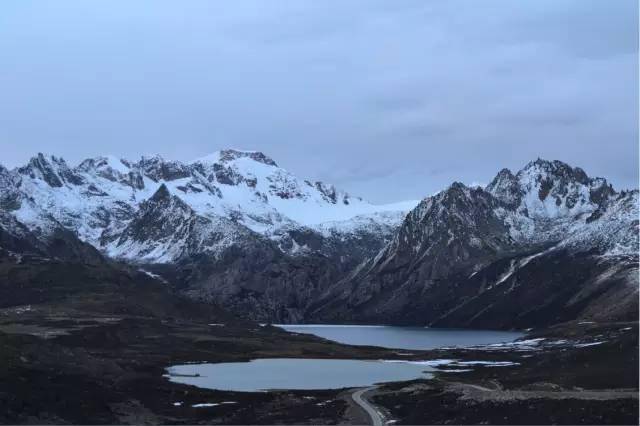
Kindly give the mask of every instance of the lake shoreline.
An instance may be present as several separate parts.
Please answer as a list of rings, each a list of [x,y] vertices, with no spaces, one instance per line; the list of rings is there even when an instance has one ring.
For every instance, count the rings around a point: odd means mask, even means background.
[[[2,423],[24,423],[27,415],[41,423],[145,423],[268,423],[301,423],[311,421],[315,424],[362,422],[362,416],[349,404],[350,390],[336,390],[257,392],[233,392],[209,390],[171,382],[162,376],[167,366],[179,363],[244,361],[269,357],[423,361],[447,359],[519,363],[514,367],[475,367],[469,372],[447,372],[451,367],[441,366],[432,380],[384,384],[373,393],[372,402],[390,412],[391,418],[418,424],[417,410],[428,408],[432,414],[446,414],[446,409],[456,411],[458,420],[466,419],[481,406],[503,408],[514,402],[491,401],[471,404],[451,384],[461,382],[492,388],[494,381],[516,389],[535,383],[555,383],[564,390],[574,387],[620,389],[638,387],[628,381],[637,365],[637,338],[630,340],[637,332],[637,323],[572,325],[528,334],[523,339],[545,338],[551,342],[566,340],[567,344],[543,346],[533,351],[523,351],[517,345],[491,349],[449,349],[400,351],[369,346],[347,346],[309,335],[288,333],[276,327],[261,327],[247,323],[228,323],[223,326],[208,326],[221,321],[166,319],[109,313],[109,322],[96,317],[96,312],[58,311],[56,317],[49,317],[46,310],[34,310],[0,318],[0,343],[2,359],[0,397]],[[582,406],[589,407],[591,419],[610,414],[611,407],[616,409],[615,419],[628,421],[634,408],[637,421],[637,398],[617,400],[609,406],[597,401],[581,401]],[[56,333],[49,340],[24,332],[35,328]],[[448,406],[439,409],[433,398],[436,391],[448,396]],[[537,397],[527,402],[534,407],[543,407],[556,401]],[[585,379],[581,362],[589,362],[594,368],[593,379]],[[587,345],[601,339],[598,335],[606,335],[607,344],[574,348],[575,344]],[[411,391],[431,405],[426,406],[412,402]],[[74,393],[78,387],[89,390],[81,395]],[[65,395],[64,405],[54,395]],[[617,347],[618,342],[626,342],[623,351]],[[578,423],[581,418],[576,415],[571,422]],[[631,332],[617,331],[631,327]],[[518,423],[514,416],[509,423]]]
[[[281,324],[272,326],[281,328],[289,332],[301,334],[309,334],[343,344],[358,346],[374,346],[389,349],[408,351],[438,349],[452,347],[466,347],[505,342],[511,342],[525,336],[527,333],[496,330],[466,329],[460,328],[433,328],[413,326],[362,325],[324,324]]]

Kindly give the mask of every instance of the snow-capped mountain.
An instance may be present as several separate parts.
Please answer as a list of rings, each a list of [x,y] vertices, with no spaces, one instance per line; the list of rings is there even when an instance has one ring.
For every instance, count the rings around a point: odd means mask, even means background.
[[[623,199],[637,197],[637,191],[618,194],[604,178],[589,178],[582,169],[572,167],[559,161],[545,161],[539,159],[528,164],[514,176],[508,169],[503,169],[485,189],[506,206],[499,213],[510,226],[510,233],[517,241],[532,242],[543,242],[563,239],[569,234],[578,233],[593,227],[591,224],[606,212],[616,210],[616,205],[625,204]],[[629,203],[627,222],[634,213],[633,202]],[[626,250],[634,252],[637,247],[630,247]],[[597,223],[611,222],[604,220]]]
[[[424,200],[407,216],[389,244],[373,258],[361,265],[324,295],[312,317],[345,320],[388,321],[442,325],[497,327],[539,324],[575,317],[589,311],[591,305],[609,300],[626,300],[629,292],[637,294],[638,244],[638,190],[617,192],[603,178],[589,178],[584,171],[558,161],[538,160],[528,164],[515,174],[504,168],[486,188],[471,188],[456,182],[445,190]]]
[[[0,166],[0,248],[10,255],[24,249],[43,256],[92,256],[73,235],[109,257],[162,276],[162,281],[184,296],[220,303],[240,314],[261,321],[293,322],[310,321],[349,321],[491,327],[527,327],[580,317],[618,319],[634,311],[633,294],[637,295],[638,245],[638,191],[617,191],[602,178],[591,178],[582,170],[558,161],[535,160],[516,173],[503,169],[485,188],[457,183],[422,201],[377,206],[323,183],[298,178],[261,152],[224,150],[190,162],[167,161],[155,155],[135,162],[110,156],[88,159],[73,168],[60,158],[38,154],[25,166],[10,170]]]
[[[29,228],[41,228],[50,218],[77,233],[80,238],[113,257],[152,263],[177,261],[180,256],[194,253],[174,247],[180,242],[172,235],[171,250],[158,249],[155,239],[131,232],[130,228],[141,220],[149,220],[149,215],[158,214],[155,219],[170,222],[190,221],[200,227],[189,231],[206,242],[198,246],[209,253],[233,240],[232,231],[241,234],[248,230],[278,241],[283,240],[282,249],[296,252],[305,246],[286,236],[290,230],[305,228],[326,234],[327,228],[344,235],[356,232],[376,232],[378,226],[390,228],[399,224],[403,215],[418,202],[411,202],[377,206],[323,183],[304,180],[281,168],[270,158],[259,152],[231,150],[223,150],[188,163],[163,160],[160,156],[146,157],[134,162],[109,156],[88,159],[72,168],[61,158],[39,154],[26,165],[10,171],[3,168],[0,172],[0,184],[4,187],[1,203]],[[143,211],[159,190],[175,198],[171,217],[159,210],[150,213]],[[194,245],[195,241],[182,241],[182,245]]]
[[[170,283],[192,297],[224,303],[257,319],[300,320],[307,308],[330,283],[339,280],[346,272],[377,252],[388,242],[408,211],[416,205],[418,201],[385,205],[374,205],[327,184],[301,179],[281,168],[270,158],[260,152],[224,150],[190,162],[167,161],[158,156],[143,157],[136,162],[109,156],[88,159],[73,168],[60,158],[38,154],[24,166],[11,170],[0,166],[0,210],[45,245],[60,231],[71,232],[109,257],[162,273]],[[18,229],[13,222],[6,221],[7,228]]]

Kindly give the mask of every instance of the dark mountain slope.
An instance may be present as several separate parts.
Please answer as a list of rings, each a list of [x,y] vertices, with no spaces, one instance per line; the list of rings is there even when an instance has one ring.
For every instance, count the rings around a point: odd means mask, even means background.
[[[616,193],[602,178],[590,179],[583,171],[560,162],[536,160],[515,175],[507,170],[501,171],[486,189],[472,188],[456,183],[437,195],[427,198],[408,214],[393,240],[373,259],[365,263],[352,274],[332,287],[313,307],[311,320],[419,324],[431,326],[521,328],[547,325],[577,318],[596,318],[622,320],[637,316],[638,270],[638,191]]]

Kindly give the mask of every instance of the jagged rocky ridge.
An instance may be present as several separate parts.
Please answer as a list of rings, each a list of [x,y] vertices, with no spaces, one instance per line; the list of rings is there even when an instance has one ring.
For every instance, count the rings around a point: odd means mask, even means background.
[[[64,160],[39,154],[25,166],[10,171],[0,166],[0,242],[5,249],[21,244],[45,247],[65,233],[72,233],[112,258],[130,263],[159,276],[182,295],[215,302],[249,318],[273,322],[340,321],[511,328],[547,324],[573,318],[621,318],[637,312],[637,296],[638,191],[615,191],[604,179],[588,177],[582,170],[557,161],[536,160],[515,174],[504,168],[486,188],[471,188],[459,183],[418,203],[375,206],[323,183],[304,181],[278,167],[273,160],[259,152],[224,150],[186,164],[147,156],[136,162],[107,157],[88,159],[72,169]]]
[[[364,263],[326,293],[309,317],[337,321],[391,322],[442,326],[497,327],[526,327],[551,324],[576,318],[617,319],[637,317],[638,267],[638,190],[617,192],[604,179],[588,177],[582,170],[558,161],[536,160],[515,174],[505,169],[485,188],[470,188],[456,182],[445,190],[424,200],[407,216],[392,240],[378,255]]]
[[[71,169],[63,159],[39,154],[26,165],[11,171],[0,169],[1,206],[30,227],[38,227],[50,217],[78,233],[80,238],[107,252],[112,257],[131,258],[131,243],[145,244],[140,235],[131,242],[120,238],[123,231],[140,212],[144,203],[160,190],[179,198],[196,215],[216,222],[221,220],[219,232],[226,232],[228,220],[279,243],[283,251],[302,252],[307,247],[291,237],[291,230],[302,230],[325,236],[362,231],[371,226],[376,234],[398,224],[406,212],[418,203],[412,202],[377,206],[338,190],[331,185],[303,180],[277,166],[273,160],[259,152],[224,150],[189,163],[166,161],[158,156],[144,157],[136,163],[108,156],[88,159]],[[155,263],[172,262],[179,260],[175,253],[152,252],[149,247],[138,247],[135,251],[148,252],[144,259],[134,258]]]

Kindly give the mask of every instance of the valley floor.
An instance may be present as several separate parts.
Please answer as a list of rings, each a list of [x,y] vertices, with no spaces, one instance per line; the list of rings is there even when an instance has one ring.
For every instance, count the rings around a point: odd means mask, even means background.
[[[353,390],[293,391],[246,393],[213,391],[169,382],[163,377],[165,367],[174,363],[236,361],[267,357],[453,360],[463,364],[441,364],[434,379],[390,384],[378,387],[362,396],[389,420],[401,424],[487,423],[494,424],[638,424],[638,324],[573,324],[532,335],[533,343],[479,348],[400,352],[378,348],[340,345],[308,335],[290,334],[273,327],[259,327],[249,323],[230,323],[223,325],[180,319],[165,320],[128,314],[90,315],[82,311],[54,309],[49,305],[2,309],[0,313],[0,423],[112,423],[305,424],[362,424],[371,420],[352,399]],[[515,365],[460,367],[471,361],[501,362]]]
[[[483,423],[534,424],[638,424],[638,323],[571,323],[530,333],[525,340],[514,344],[422,351],[349,346],[305,334],[288,333],[281,329],[238,319],[221,308],[176,297],[143,274],[104,263],[84,265],[50,261],[35,261],[27,263],[0,263],[0,424],[362,424],[372,421],[362,405],[370,404],[385,420],[405,424]],[[208,390],[170,382],[164,375],[167,366],[192,362],[224,362],[277,357],[429,361],[439,369],[433,379],[387,384],[353,396],[358,389],[242,393]]]
[[[372,400],[400,424],[638,424],[638,326],[636,322],[600,324],[576,323],[568,324],[530,336],[531,345],[510,345],[510,349],[494,347],[488,350],[438,351],[443,358],[483,360],[490,352],[492,360],[506,360],[519,364],[514,366],[476,367],[472,371],[460,372],[460,367],[449,366],[432,379],[386,385],[378,389]]]
[[[354,358],[384,358],[392,353],[377,348],[363,349],[335,344],[309,336],[294,336],[275,328],[251,328],[244,325],[213,325],[182,321],[163,321],[147,318],[115,317],[41,316],[30,311],[21,313],[21,319],[8,318],[5,311],[0,317],[0,423],[72,423],[76,424],[159,423],[333,423],[341,421],[347,404],[335,391],[249,393],[211,391],[169,382],[163,375],[166,367],[174,363],[236,361],[265,357]],[[217,404],[224,401],[236,404]]]

